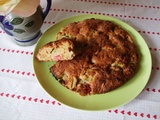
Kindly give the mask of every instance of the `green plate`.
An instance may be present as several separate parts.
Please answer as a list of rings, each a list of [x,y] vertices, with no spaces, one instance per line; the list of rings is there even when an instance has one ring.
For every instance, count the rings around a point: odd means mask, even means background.
[[[146,43],[139,33],[137,31],[127,24],[115,18],[106,16],[98,15],[80,15],[78,16],[74,16],[63,20],[49,28],[42,36],[39,40],[35,48],[33,59],[33,65],[36,76],[40,84],[48,94],[58,101],[65,105],[70,106],[70,107],[82,110],[86,110],[95,111],[111,109],[125,104],[129,102],[134,99],[137,95],[139,95],[146,85],[149,79],[151,71],[151,57],[150,52]],[[125,84],[117,89],[105,94],[87,96],[83,96],[83,97],[76,93],[71,91],[64,87],[59,84],[52,75],[49,70],[49,68],[55,63],[53,62],[38,62],[35,56],[40,48],[47,43],[54,40],[56,35],[60,30],[63,27],[67,25],[72,22],[81,21],[88,18],[97,18],[111,21],[117,24],[130,33],[134,40],[136,45],[139,50],[141,54],[140,65],[139,63],[139,68],[135,76]]]

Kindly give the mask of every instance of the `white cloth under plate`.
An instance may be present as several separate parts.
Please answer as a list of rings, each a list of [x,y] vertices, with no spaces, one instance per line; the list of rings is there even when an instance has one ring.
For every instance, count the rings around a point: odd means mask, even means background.
[[[0,120],[160,120],[160,54],[160,0],[52,0],[52,4],[51,9],[48,15],[44,21],[42,28],[42,32],[45,32],[49,27],[62,20],[69,17],[77,15],[86,14],[95,14],[106,15],[114,17],[119,19],[127,23],[137,30],[142,36],[146,42],[150,50],[152,57],[152,71],[151,76],[147,85],[144,89],[135,99],[128,103],[120,107],[109,110],[100,111],[94,112],[77,110],[63,105],[54,99],[49,96],[42,88],[38,82],[36,78],[34,73],[32,60],[34,51],[35,45],[30,46],[26,47],[22,47],[15,44],[11,37],[6,34],[0,28]],[[43,9],[46,4],[46,0],[41,0],[41,5]]]

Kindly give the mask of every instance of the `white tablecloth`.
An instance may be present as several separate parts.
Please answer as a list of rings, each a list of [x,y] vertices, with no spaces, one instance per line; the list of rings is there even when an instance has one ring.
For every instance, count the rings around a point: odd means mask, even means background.
[[[0,28],[0,120],[88,120],[154,120],[160,120],[160,59],[160,15],[160,0],[52,0],[52,4],[51,9],[48,15],[44,21],[42,28],[42,33],[51,26],[63,19],[76,15],[85,14],[95,14],[106,15],[114,17],[119,19],[127,23],[137,30],[142,36],[145,40],[150,50],[152,57],[152,70],[150,78],[148,83],[142,92],[135,99],[128,103],[122,106],[109,110],[99,111],[95,112],[89,111],[84,111],[70,108],[65,106],[49,96],[42,88],[38,82],[36,78],[34,73],[32,60],[34,51],[35,45],[25,47],[19,46],[15,44],[11,37],[6,34]],[[46,0],[41,0],[41,6],[44,8],[46,4]]]

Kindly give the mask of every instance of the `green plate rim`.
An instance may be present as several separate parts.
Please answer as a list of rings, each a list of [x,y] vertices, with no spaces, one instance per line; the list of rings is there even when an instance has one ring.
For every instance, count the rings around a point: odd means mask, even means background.
[[[59,22],[55,24],[45,31],[38,41],[35,47],[33,57],[33,66],[36,77],[39,83],[44,90],[52,97],[64,105],[74,109],[90,111],[97,111],[113,109],[126,104],[131,101],[139,95],[145,87],[149,80],[151,72],[152,61],[150,52],[148,47],[145,41],[139,33],[132,27],[126,23],[116,18],[108,16],[102,15],[87,14],[83,14],[83,15],[74,16],[64,19]],[[139,67],[135,76],[130,80],[126,83],[120,87],[108,93],[97,95],[87,96],[83,97],[65,88],[58,83],[54,78],[49,71],[49,67],[55,63],[53,62],[38,62],[35,56],[39,48],[43,46],[45,44],[51,41],[55,40],[55,36],[60,29],[60,28],[65,26],[72,22],[80,21],[89,18],[95,18],[112,21],[113,22],[121,27],[130,33],[130,34],[133,38],[137,47],[141,54],[141,57]]]

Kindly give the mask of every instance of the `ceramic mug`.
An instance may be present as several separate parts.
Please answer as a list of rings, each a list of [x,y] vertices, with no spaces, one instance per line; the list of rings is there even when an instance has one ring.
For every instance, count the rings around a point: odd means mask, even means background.
[[[43,13],[41,6],[39,5],[36,12],[32,15],[28,17],[22,17],[18,16],[13,13],[9,13],[8,15],[4,16],[0,16],[0,26],[8,35],[12,36],[17,44],[23,46],[27,46],[35,44],[41,35],[41,27],[43,24],[43,22],[49,11],[51,6],[51,0],[47,0],[47,5],[45,10]]]

